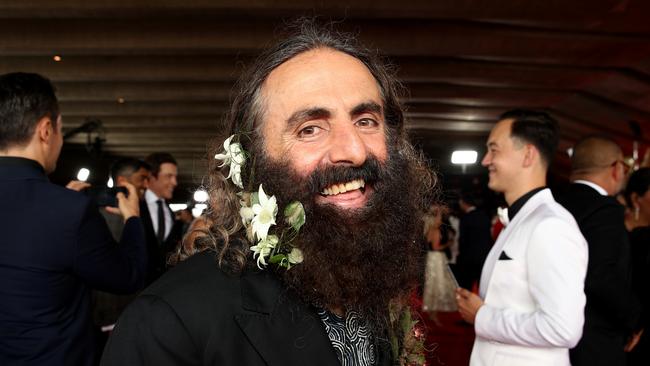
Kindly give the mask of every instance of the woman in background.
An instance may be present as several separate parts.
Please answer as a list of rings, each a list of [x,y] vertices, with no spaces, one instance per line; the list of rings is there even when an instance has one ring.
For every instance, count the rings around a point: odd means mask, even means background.
[[[456,311],[457,307],[455,299],[455,285],[453,280],[450,276],[447,257],[445,251],[448,245],[448,238],[443,238],[443,234],[441,228],[443,224],[443,209],[439,206],[434,206],[424,215],[424,236],[427,243],[427,256],[425,274],[425,280],[423,296],[423,310],[428,312],[443,311]]]

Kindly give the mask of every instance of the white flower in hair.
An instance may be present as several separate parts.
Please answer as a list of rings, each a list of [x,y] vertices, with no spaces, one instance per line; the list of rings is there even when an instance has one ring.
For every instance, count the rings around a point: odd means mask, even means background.
[[[243,189],[243,184],[241,176],[241,169],[242,165],[238,164],[232,163],[230,167],[230,169],[229,174],[227,178],[232,178],[233,183],[238,187],[242,189]]]
[[[293,264],[297,264],[303,262],[303,254],[300,249],[291,247],[290,242],[294,240],[299,230],[306,222],[305,209],[299,201],[290,202],[284,209],[284,221],[289,227],[277,230],[276,235],[269,234],[272,225],[276,225],[276,219],[278,208],[275,196],[265,194],[261,183],[257,192],[243,192],[242,172],[248,156],[239,142],[233,142],[237,135],[232,135],[225,140],[223,145],[224,149],[221,153],[215,154],[214,159],[222,161],[218,168],[222,168],[228,165],[229,171],[227,179],[231,179],[234,185],[242,190],[236,193],[240,200],[240,208],[239,212],[245,231],[246,237],[251,243],[258,242],[250,248],[260,270],[269,263],[289,270]]]
[[[246,157],[243,148],[239,142],[231,143],[231,142],[235,135],[232,135],[224,141],[224,151],[215,155],[214,159],[223,161],[219,168],[229,164],[229,173],[226,179],[232,178],[234,184],[243,189],[241,174],[242,165],[246,162]]]
[[[257,237],[257,238],[262,240],[266,239],[270,226],[276,224],[275,219],[278,209],[275,196],[268,197],[260,184],[258,195],[259,203],[255,203],[252,207],[255,216],[253,217],[252,222],[253,232]]]
[[[246,226],[251,222],[254,216],[254,213],[251,207],[243,206],[240,209],[240,217],[241,215],[243,225]]]

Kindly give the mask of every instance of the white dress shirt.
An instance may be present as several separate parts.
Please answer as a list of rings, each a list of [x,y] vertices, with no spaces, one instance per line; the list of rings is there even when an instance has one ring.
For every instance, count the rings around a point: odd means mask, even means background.
[[[158,205],[157,201],[162,199],[163,203],[163,210],[165,217],[165,233],[164,238],[166,239],[170,233],[172,229],[173,223],[173,219],[170,211],[164,199],[160,198],[152,191],[147,189],[145,193],[145,199],[150,215],[153,227],[155,233],[158,233]]]

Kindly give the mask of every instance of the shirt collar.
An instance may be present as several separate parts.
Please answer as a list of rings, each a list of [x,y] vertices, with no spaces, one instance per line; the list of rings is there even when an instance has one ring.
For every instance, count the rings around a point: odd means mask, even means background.
[[[148,204],[150,203],[154,204],[159,200],[163,200],[161,201],[165,202],[165,200],[159,197],[152,191],[148,189],[145,192],[145,199]]]
[[[609,196],[606,190],[597,184],[593,182],[585,180],[576,180],[572,182],[574,183],[586,185],[592,188],[598,192],[600,194],[604,196]]]
[[[508,217],[511,222],[515,216],[530,198],[540,191],[547,187],[539,187],[532,190],[525,194],[514,202],[508,209]]]

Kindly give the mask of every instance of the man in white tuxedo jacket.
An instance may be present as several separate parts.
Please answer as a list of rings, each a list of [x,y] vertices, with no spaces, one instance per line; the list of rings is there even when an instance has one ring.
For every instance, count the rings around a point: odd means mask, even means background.
[[[521,110],[506,112],[492,130],[487,143],[488,150],[482,162],[489,170],[489,188],[504,194],[509,207],[509,222],[498,238],[484,264],[480,284],[480,297],[464,289],[457,289],[457,299],[460,313],[466,321],[474,324],[476,335],[470,366],[570,366],[569,349],[577,344],[582,335],[585,302],[584,285],[588,259],[587,244],[571,214],[556,202],[546,184],[546,173],[559,141],[557,122],[545,113]]]

